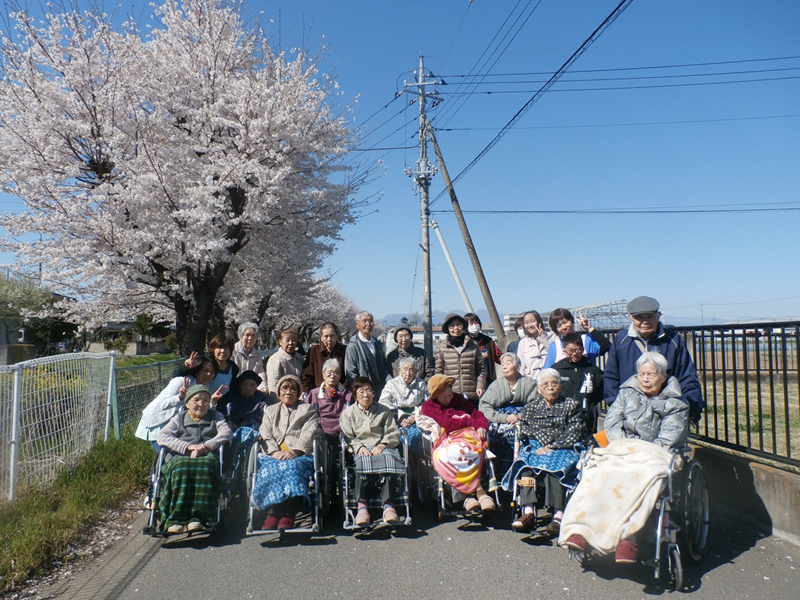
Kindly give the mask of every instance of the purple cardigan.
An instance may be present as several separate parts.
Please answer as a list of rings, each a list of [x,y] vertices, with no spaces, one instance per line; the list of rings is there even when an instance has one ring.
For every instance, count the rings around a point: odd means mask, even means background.
[[[352,393],[349,389],[339,384],[334,398],[328,398],[320,387],[314,389],[310,391],[305,401],[317,408],[319,415],[319,423],[324,433],[328,435],[338,435],[340,431],[339,419],[342,413],[354,400]]]

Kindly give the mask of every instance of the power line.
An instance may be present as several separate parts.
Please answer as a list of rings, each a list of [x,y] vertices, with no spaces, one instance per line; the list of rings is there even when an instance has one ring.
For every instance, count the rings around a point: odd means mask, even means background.
[[[743,64],[759,62],[789,60],[800,59],[800,54],[795,56],[775,57],[752,59],[746,59],[723,61],[678,64],[674,65],[659,65],[594,69],[574,70],[570,71],[571,74],[579,74],[609,72],[665,69],[698,67],[703,66],[713,66],[735,64]],[[551,72],[524,72],[520,73],[510,73],[488,74],[484,77],[521,76],[534,75],[549,76]],[[449,74],[451,75],[441,75],[439,77],[453,79],[474,77],[470,74],[464,75]]]
[[[489,72],[503,55],[541,3],[539,0],[522,23],[518,23],[534,0],[528,0],[528,2],[487,58],[474,77],[482,77],[481,71]],[[474,82],[459,83],[455,91],[458,92],[462,86],[466,86],[468,91],[464,93],[462,100],[449,105],[438,115],[432,121],[437,119],[442,120],[449,115],[447,122],[451,120],[467,101],[469,88]],[[518,0],[505,20],[474,65],[473,69],[480,64],[487,52],[492,46],[522,1]],[[498,54],[499,45],[504,42],[516,27],[516,31]],[[487,64],[493,57],[494,61],[487,68]]]
[[[669,125],[674,124],[697,124],[719,122],[727,122],[776,119],[793,118],[800,117],[800,114],[791,114],[789,115],[776,115],[706,119],[683,120],[671,121],[661,121],[626,123],[593,124],[573,125],[529,126],[516,127],[517,130],[563,129],[580,128],[626,127],[637,126]],[[502,127],[464,127],[462,128],[444,128],[439,131],[453,132],[466,131],[491,131],[500,129]]]
[[[610,215],[633,214],[639,215],[646,214],[714,214],[737,213],[772,212],[795,212],[800,211],[800,206],[792,207],[766,208],[761,207],[751,208],[728,208],[716,209],[706,208],[684,209],[594,209],[524,210],[461,210],[466,214],[501,215],[529,214],[536,215]],[[431,214],[438,214],[453,213],[453,210],[432,210]]]
[[[764,78],[743,80],[703,82],[695,82],[668,84],[633,86],[598,87],[586,88],[551,89],[551,93],[583,92],[612,91],[646,89],[658,89],[718,85],[767,82],[791,80],[800,79],[800,75],[783,77]],[[534,90],[494,90],[492,91],[473,91],[468,93],[475,95],[489,95],[530,93]],[[442,94],[447,95],[447,91]]]
[[[500,141],[507,131],[513,127],[539,98],[552,87],[567,70],[603,32],[607,27],[615,21],[630,4],[634,0],[622,0],[609,15],[590,35],[556,72],[552,76],[549,81],[545,84],[534,94],[489,143],[452,181],[451,186],[456,183]],[[447,191],[443,190],[430,203],[432,207],[438,199]]]
[[[634,81],[651,80],[676,79],[695,77],[710,77],[740,75],[748,75],[792,71],[800,70],[800,66],[796,67],[785,67],[769,69],[751,69],[735,71],[714,72],[675,74],[632,76],[616,77],[592,77],[564,79],[561,82],[570,83],[599,82]],[[546,82],[541,80],[502,80],[477,83],[474,85],[507,85],[540,84]],[[567,76],[574,74],[568,73]]]

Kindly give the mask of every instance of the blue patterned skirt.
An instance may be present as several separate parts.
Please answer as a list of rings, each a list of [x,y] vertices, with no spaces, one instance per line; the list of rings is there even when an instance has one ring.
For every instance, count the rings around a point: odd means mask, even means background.
[[[513,487],[513,483],[520,471],[525,468],[531,468],[536,474],[546,472],[558,477],[561,484],[566,488],[571,489],[576,485],[577,467],[580,456],[579,452],[573,449],[558,449],[542,455],[537,455],[536,450],[542,446],[535,440],[527,440],[521,448],[518,456],[504,476],[501,484],[504,490],[511,491]]]
[[[252,502],[256,508],[264,510],[271,506],[279,504],[293,497],[309,498],[308,488],[309,480],[314,472],[314,461],[312,456],[303,456],[287,460],[279,460],[265,454],[258,454],[258,473],[253,492]]]

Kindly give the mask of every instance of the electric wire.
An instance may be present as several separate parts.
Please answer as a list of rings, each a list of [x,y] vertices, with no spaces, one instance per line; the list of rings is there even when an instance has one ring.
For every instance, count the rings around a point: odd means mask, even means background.
[[[605,30],[609,26],[620,16],[633,0],[622,0],[606,18],[552,76],[549,81],[536,92],[486,146],[451,182],[453,186],[499,142],[508,130],[512,128],[543,94],[547,92],[566,71]],[[447,191],[445,188],[429,203],[432,207]]]

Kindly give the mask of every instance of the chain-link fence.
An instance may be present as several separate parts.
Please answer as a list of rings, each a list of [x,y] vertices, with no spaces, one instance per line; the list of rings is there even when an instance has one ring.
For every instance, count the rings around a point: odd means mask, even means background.
[[[137,423],[141,416],[142,411],[163,389],[178,370],[184,359],[175,359],[175,360],[130,367],[116,369],[117,389],[118,422],[121,427],[131,423]]]
[[[105,430],[107,436],[110,423],[110,408],[113,395],[114,353],[78,353],[32,360],[0,368],[0,494],[13,499],[19,486],[38,486],[51,483],[60,469],[75,465]]]

